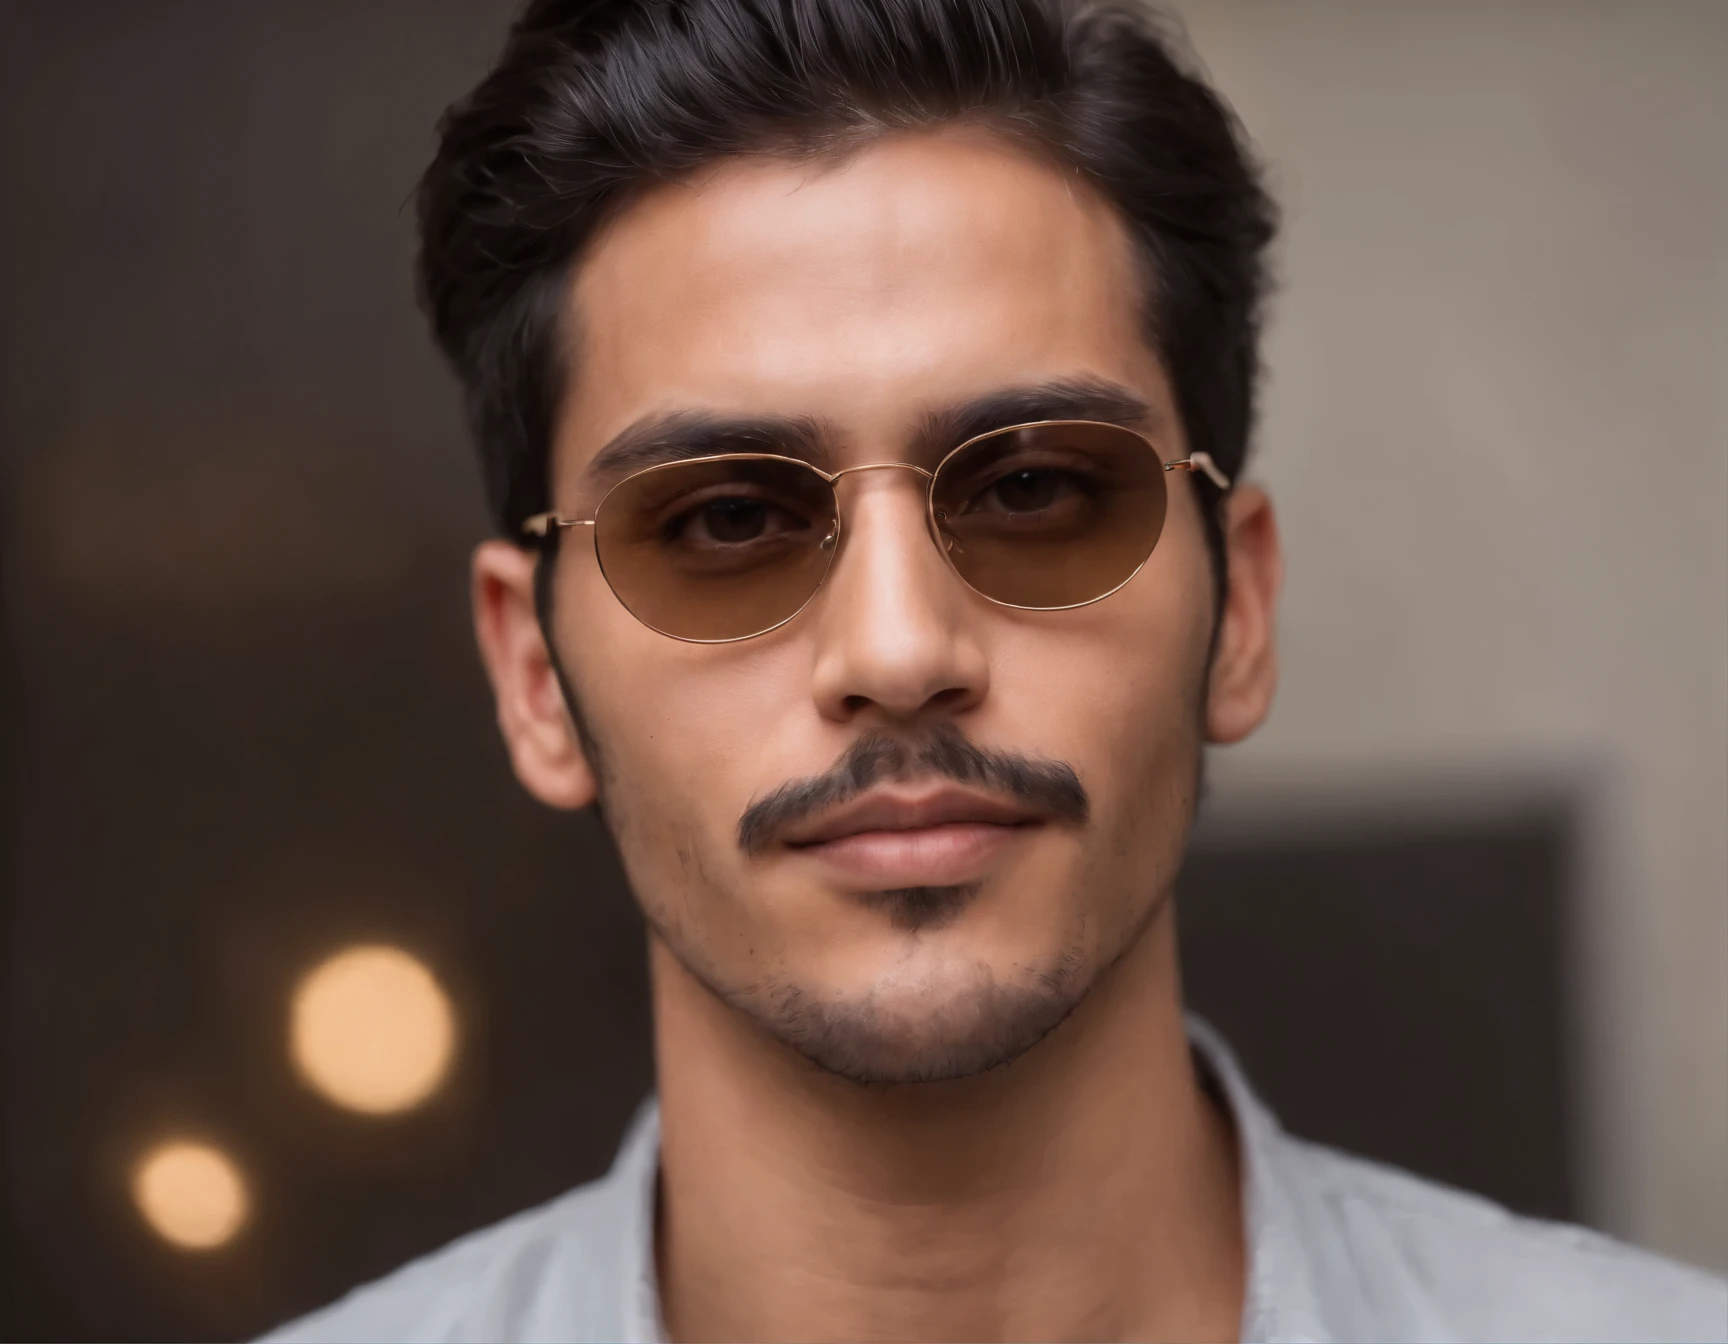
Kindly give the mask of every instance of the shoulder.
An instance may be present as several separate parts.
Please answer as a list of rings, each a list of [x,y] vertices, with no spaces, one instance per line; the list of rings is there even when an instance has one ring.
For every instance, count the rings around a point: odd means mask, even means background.
[[[264,1337],[264,1344],[318,1344],[323,1342],[569,1339],[617,1337],[623,1329],[628,1230],[614,1190],[603,1179],[458,1240],[352,1292],[330,1305],[282,1326]]]
[[[1285,1138],[1308,1191],[1311,1216],[1330,1222],[1328,1229],[1308,1228],[1309,1240],[1336,1248],[1329,1254],[1319,1247],[1323,1300],[1355,1303],[1346,1331],[1396,1324],[1429,1337],[1510,1340],[1728,1340],[1728,1284],[1711,1274],[1652,1255],[1581,1227],[1519,1216],[1486,1199],[1337,1151]]]

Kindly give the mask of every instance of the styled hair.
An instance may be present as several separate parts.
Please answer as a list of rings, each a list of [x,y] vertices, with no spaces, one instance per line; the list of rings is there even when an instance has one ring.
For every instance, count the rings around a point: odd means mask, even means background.
[[[1253,417],[1266,251],[1276,214],[1231,110],[1176,57],[1153,12],[1133,0],[1065,4],[1058,0],[533,0],[513,27],[495,68],[441,119],[439,148],[418,189],[419,289],[438,344],[461,379],[496,526],[513,538],[526,517],[548,508],[548,450],[574,347],[560,327],[571,272],[597,228],[640,192],[736,154],[842,154],[883,133],[963,122],[989,127],[1079,171],[1121,212],[1144,264],[1146,336],[1167,367],[1188,440],[1234,478],[1243,469]],[[1216,507],[1205,509],[1215,566],[1222,563]]]

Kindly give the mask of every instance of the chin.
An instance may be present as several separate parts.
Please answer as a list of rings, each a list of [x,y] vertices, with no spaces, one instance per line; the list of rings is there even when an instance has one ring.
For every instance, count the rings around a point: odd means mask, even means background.
[[[822,990],[793,983],[759,987],[748,1002],[730,1000],[780,1042],[825,1072],[860,1084],[878,1086],[937,1082],[964,1078],[1006,1065],[1032,1049],[1073,1011],[1093,983],[1077,952],[1051,956],[1041,970],[1019,963],[1008,976],[984,962],[943,955],[926,966],[911,957],[862,989]]]

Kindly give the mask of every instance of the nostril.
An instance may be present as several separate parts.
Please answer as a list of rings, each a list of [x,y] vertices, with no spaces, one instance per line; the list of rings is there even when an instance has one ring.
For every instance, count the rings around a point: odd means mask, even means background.
[[[962,685],[939,690],[926,698],[918,708],[927,711],[931,710],[952,711],[963,708],[974,694]],[[844,697],[840,703],[841,711],[848,716],[858,716],[874,707],[882,707],[886,702],[865,694],[852,694]]]

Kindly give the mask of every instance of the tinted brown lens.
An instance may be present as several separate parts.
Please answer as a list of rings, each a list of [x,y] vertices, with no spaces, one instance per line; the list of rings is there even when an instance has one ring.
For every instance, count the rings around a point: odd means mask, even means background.
[[[1020,607],[1053,608],[1082,604],[1108,594],[1132,576],[1153,550],[1163,525],[1167,500],[1162,463],[1146,441],[1131,431],[1103,424],[1075,423],[1019,427],[979,439],[951,456],[940,469],[932,493],[938,535],[958,573],[975,589],[993,600]]]
[[[738,457],[666,465],[634,475],[609,492],[595,516],[595,543],[602,571],[623,605],[642,622],[663,633],[687,640],[715,641],[741,638],[768,630],[793,616],[817,590],[831,561],[836,530],[835,496],[828,482],[808,466],[774,457]]]

